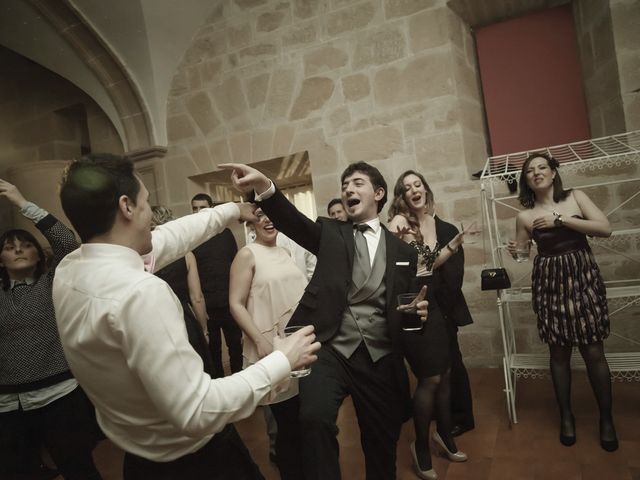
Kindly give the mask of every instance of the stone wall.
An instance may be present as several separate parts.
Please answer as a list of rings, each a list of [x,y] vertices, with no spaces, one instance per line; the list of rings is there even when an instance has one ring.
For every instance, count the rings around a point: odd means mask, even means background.
[[[216,169],[217,164],[230,161],[250,163],[305,150],[309,152],[315,198],[320,212],[329,200],[339,195],[339,175],[348,163],[364,160],[380,168],[391,189],[401,171],[412,168],[424,173],[435,193],[439,215],[457,223],[479,218],[479,183],[470,181],[470,173],[482,168],[487,154],[473,40],[468,26],[445,5],[445,0],[228,0],[203,26],[188,49],[174,79],[168,107],[169,152],[163,161],[169,204],[177,213],[187,213],[189,196],[200,187],[184,178]],[[468,269],[465,289],[477,319],[476,325],[465,329],[460,339],[472,362],[495,364],[500,352],[495,310],[491,308],[493,296],[479,293],[479,272],[483,258],[480,244],[466,248]]]
[[[362,159],[380,168],[391,188],[399,174],[409,168],[423,172],[435,193],[438,215],[457,224],[480,220],[479,183],[469,180],[469,174],[483,167],[487,153],[473,39],[468,25],[441,0],[226,0],[199,30],[176,72],[168,105],[169,150],[161,165],[167,201],[177,214],[187,213],[189,197],[203,186],[186,178],[214,170],[220,162],[252,163],[305,150],[309,152],[314,193],[320,213],[329,199],[339,195],[339,175],[347,164]],[[610,25],[607,38],[602,22],[611,21],[608,11],[589,12],[582,1],[576,12],[583,16],[581,45],[598,46],[584,62],[592,61],[586,78],[591,121],[596,134],[623,131],[624,118]],[[482,242],[465,247],[467,268],[464,289],[476,323],[460,331],[460,343],[470,365],[497,365],[503,354],[494,293],[479,291],[479,274],[485,261]],[[523,333],[519,341],[525,350],[541,349],[528,303],[519,316]],[[505,232],[513,232],[513,209],[504,220]],[[527,283],[528,272],[522,271],[519,276]],[[587,2],[593,9],[598,2]]]
[[[636,0],[610,0],[610,6],[614,40],[619,72],[620,90],[627,131],[640,130],[640,7],[640,3]]]
[[[584,86],[592,137],[596,138],[626,131],[625,117],[621,93],[621,88],[618,67],[618,58],[615,45],[609,1],[596,2],[587,0],[573,2],[574,17],[584,81]]]

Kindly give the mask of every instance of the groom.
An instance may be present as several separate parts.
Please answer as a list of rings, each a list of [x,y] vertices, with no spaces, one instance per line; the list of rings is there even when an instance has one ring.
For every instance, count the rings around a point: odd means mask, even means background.
[[[232,178],[235,187],[242,191],[254,190],[258,204],[279,230],[318,257],[316,269],[291,320],[291,324],[312,324],[322,346],[311,375],[300,381],[300,418],[302,422],[305,475],[306,480],[340,480],[339,451],[336,422],[339,408],[346,396],[351,395],[357,415],[365,458],[367,480],[387,480],[395,478],[396,448],[402,422],[408,417],[409,387],[400,346],[401,325],[396,299],[398,294],[409,292],[416,273],[417,256],[414,249],[391,234],[380,222],[378,215],[387,199],[386,181],[374,166],[361,162],[349,165],[342,175],[342,199],[349,217],[347,222],[321,217],[314,222],[298,211],[264,174],[247,165],[225,164],[219,167],[233,169]],[[426,320],[427,302],[421,300],[419,313]]]

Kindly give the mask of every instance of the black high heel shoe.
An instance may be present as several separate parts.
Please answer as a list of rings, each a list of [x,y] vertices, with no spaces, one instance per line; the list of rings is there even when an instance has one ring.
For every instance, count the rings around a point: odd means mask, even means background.
[[[565,446],[573,446],[576,442],[575,423],[575,419],[573,415],[571,415],[571,423],[573,434],[571,435],[567,435],[563,433],[563,421],[561,418],[560,433],[560,443]]]
[[[602,438],[603,428],[603,423],[601,419],[600,424],[600,442],[601,448],[608,452],[613,452],[617,450],[619,446],[618,440],[616,435],[615,428],[611,419],[610,421],[610,427],[613,432],[614,438],[610,440],[606,440]]]

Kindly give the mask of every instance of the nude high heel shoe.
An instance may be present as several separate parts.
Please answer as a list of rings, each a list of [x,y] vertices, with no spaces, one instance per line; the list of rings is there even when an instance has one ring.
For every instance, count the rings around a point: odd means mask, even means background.
[[[434,441],[449,460],[453,462],[465,462],[468,458],[464,452],[458,451],[454,453],[449,450],[446,445],[437,431],[433,432],[433,439]]]
[[[410,449],[414,466],[415,471],[418,477],[424,480],[437,480],[438,476],[433,468],[428,470],[421,470],[417,457],[415,450],[415,444],[413,441],[410,445]]]

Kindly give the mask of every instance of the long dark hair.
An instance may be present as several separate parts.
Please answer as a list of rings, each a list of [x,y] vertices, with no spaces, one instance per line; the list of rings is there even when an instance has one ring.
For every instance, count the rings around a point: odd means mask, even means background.
[[[46,264],[47,258],[40,244],[30,232],[20,229],[13,229],[5,232],[0,236],[0,249],[3,249],[6,243],[14,243],[17,239],[21,242],[30,242],[35,246],[38,252],[39,258],[34,274],[34,280],[37,280],[46,270]],[[10,285],[10,280],[8,272],[4,266],[0,266],[0,276],[2,283],[2,288],[6,291]]]
[[[399,176],[395,184],[393,192],[394,197],[388,211],[388,222],[398,214],[406,218],[411,228],[416,231],[416,240],[420,243],[423,239],[420,229],[420,224],[418,219],[411,210],[406,202],[405,195],[406,192],[404,183],[404,179],[410,175],[414,175],[418,177],[422,183],[426,191],[426,205],[429,209],[433,206],[434,200],[434,195],[423,175],[413,170],[407,170]]]
[[[555,158],[545,153],[534,153],[529,155],[522,166],[519,182],[520,192],[518,198],[522,206],[529,209],[534,207],[535,203],[535,194],[528,185],[526,173],[531,161],[536,158],[542,158],[546,160],[550,169],[556,173],[553,182],[553,200],[557,203],[566,198],[572,189],[564,189],[560,175],[558,171],[559,163]]]

